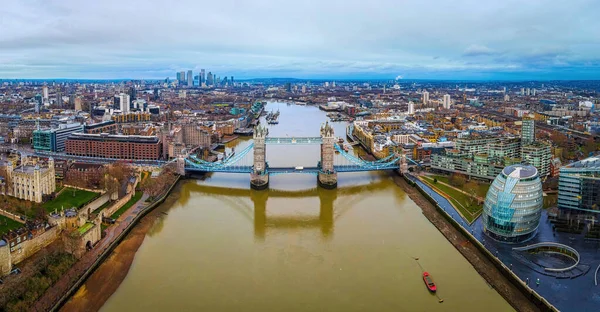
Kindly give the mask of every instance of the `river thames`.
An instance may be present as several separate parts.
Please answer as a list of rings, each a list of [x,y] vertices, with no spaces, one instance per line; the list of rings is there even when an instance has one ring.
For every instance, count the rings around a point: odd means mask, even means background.
[[[101,311],[375,311],[513,311],[512,307],[482,278],[468,262],[422,214],[421,209],[393,182],[397,177],[391,172],[338,173],[338,190],[318,189],[315,175],[291,174],[271,177],[268,191],[250,191],[248,175],[220,173],[200,179],[185,179],[172,196],[177,198],[165,215],[152,225],[136,255],[128,274],[117,290],[106,302]],[[319,127],[328,118],[316,107],[269,103],[266,110],[280,110],[280,124],[269,126],[270,136],[319,136]],[[268,146],[266,154],[270,166],[316,166],[319,156],[319,146]],[[428,271],[436,282],[442,303],[426,289],[422,279],[422,270]],[[238,139],[227,146],[240,150],[249,143],[249,139]],[[337,136],[345,137],[346,123],[333,123]]]

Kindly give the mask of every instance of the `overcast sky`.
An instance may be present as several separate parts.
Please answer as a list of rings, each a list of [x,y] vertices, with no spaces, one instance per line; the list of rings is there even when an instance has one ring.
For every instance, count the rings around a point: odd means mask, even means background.
[[[600,2],[596,0],[436,0],[298,0],[294,1],[282,0],[108,0],[94,1],[72,0],[1,0],[0,5],[0,78],[157,78],[174,77],[176,71],[191,69],[195,72],[202,68],[222,76],[234,75],[238,78],[273,77],[318,78],[393,78],[399,76],[410,79],[600,79]]]

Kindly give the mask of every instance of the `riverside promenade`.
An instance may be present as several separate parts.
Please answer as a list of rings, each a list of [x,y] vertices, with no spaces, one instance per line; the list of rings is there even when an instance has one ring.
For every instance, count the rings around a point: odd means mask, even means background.
[[[49,311],[74,284],[91,265],[99,258],[101,254],[107,250],[112,242],[114,242],[119,233],[121,233],[129,226],[136,215],[147,206],[146,200],[149,196],[144,194],[135,204],[118,218],[115,225],[106,229],[106,236],[99,241],[90,251],[86,253],[51,287],[38,299],[32,309],[35,311]]]
[[[519,244],[509,244],[498,242],[486,236],[483,232],[482,218],[480,217],[471,224],[465,221],[445,197],[439,194],[417,178],[411,175],[405,176],[437,203],[438,207],[442,210],[460,226],[468,232],[511,271],[526,285],[545,299],[552,305],[561,311],[600,311],[600,285],[595,286],[595,270],[600,264],[600,241],[585,240],[583,234],[557,233],[553,232],[552,225],[548,220],[547,210],[543,210],[537,235],[530,241]],[[581,263],[591,268],[585,275],[573,278],[559,278],[537,272],[521,261],[512,249],[542,242],[555,242],[571,246],[579,252]]]

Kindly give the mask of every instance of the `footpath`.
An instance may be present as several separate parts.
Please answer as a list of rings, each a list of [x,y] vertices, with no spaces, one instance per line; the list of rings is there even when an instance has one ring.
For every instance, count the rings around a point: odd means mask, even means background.
[[[60,299],[75,283],[82,275],[110,245],[118,236],[122,232],[127,228],[134,218],[141,210],[147,206],[146,200],[149,196],[145,194],[135,204],[118,218],[115,225],[107,228],[105,237],[100,240],[90,251],[86,253],[51,287],[38,299],[32,309],[34,311],[49,311]]]
[[[436,207],[415,188],[410,185],[401,177],[395,177],[396,182],[406,193],[422,210],[424,215],[447,239],[471,264],[490,286],[496,290],[509,304],[518,311],[527,312],[536,312],[541,310],[499,271],[494,264],[457,229],[445,218],[437,211]]]

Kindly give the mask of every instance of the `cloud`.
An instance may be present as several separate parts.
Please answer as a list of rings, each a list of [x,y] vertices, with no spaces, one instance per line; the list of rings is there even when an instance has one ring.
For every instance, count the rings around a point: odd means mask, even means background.
[[[592,0],[574,0],[567,2],[558,0],[482,2],[474,0],[457,0],[450,5],[442,0],[407,1],[379,0],[369,4],[359,0],[305,0],[301,2],[290,0],[215,1],[203,0],[184,0],[167,2],[159,0],[108,0],[98,1],[62,0],[4,0],[0,9],[0,78],[158,78],[173,77],[176,71],[190,69],[197,71],[203,68],[219,74],[244,78],[273,76],[307,78],[316,77],[383,78],[394,79],[399,71],[405,79],[451,77],[462,79],[473,77],[497,77],[509,73],[529,79],[555,77],[567,72],[574,77],[600,77],[597,52],[600,48],[600,7]]]
[[[497,53],[496,51],[486,46],[473,44],[469,46],[468,46],[463,53],[463,56],[477,56],[488,55],[492,55]]]

